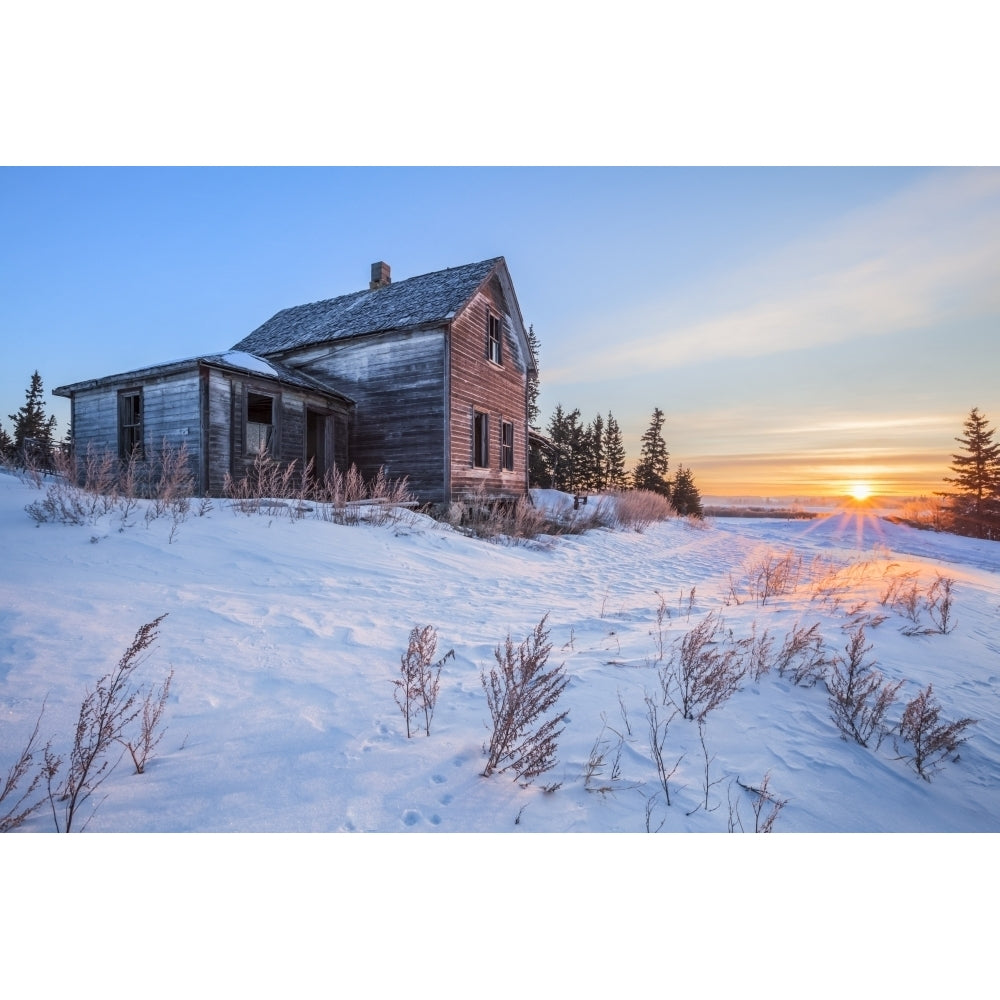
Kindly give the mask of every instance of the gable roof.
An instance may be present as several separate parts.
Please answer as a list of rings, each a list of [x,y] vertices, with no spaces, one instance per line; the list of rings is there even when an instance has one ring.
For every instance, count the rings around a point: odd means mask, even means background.
[[[497,257],[402,280],[388,285],[282,310],[234,346],[234,349],[261,355],[278,354],[289,350],[370,333],[425,326],[448,322],[457,314],[498,266],[506,273],[504,257]],[[516,303],[510,307],[517,312],[517,322],[522,323]]]

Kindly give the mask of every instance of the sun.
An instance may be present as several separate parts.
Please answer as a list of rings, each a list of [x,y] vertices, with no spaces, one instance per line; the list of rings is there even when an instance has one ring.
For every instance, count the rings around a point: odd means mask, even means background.
[[[858,481],[852,484],[849,492],[851,497],[858,502],[863,502],[869,499],[872,495],[872,489],[870,483]]]

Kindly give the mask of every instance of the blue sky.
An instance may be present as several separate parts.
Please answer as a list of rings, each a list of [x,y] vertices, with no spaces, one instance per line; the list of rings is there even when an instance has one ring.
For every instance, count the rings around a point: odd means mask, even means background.
[[[655,405],[666,411],[665,437],[674,463],[690,466],[703,493],[780,494],[838,492],[856,478],[871,478],[882,493],[926,492],[940,483],[967,410],[976,405],[995,423],[1000,416],[1000,170],[949,168],[476,168],[6,168],[0,169],[0,420],[7,429],[35,367],[49,390],[58,385],[230,346],[280,309],[365,288],[372,260],[387,260],[395,280],[502,254],[508,261],[524,318],[540,337],[543,418],[558,402],[590,419],[611,410],[622,425],[631,459]],[[69,404],[49,395],[47,404],[65,429]]]

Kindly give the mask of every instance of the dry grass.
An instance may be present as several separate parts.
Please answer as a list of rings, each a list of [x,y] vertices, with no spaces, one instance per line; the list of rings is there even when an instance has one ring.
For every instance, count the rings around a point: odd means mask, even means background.
[[[737,574],[729,573],[729,600],[737,606],[749,600],[763,606],[772,598],[791,593],[798,587],[802,575],[803,559],[790,550],[781,556],[769,550],[760,550],[744,560]]]
[[[295,461],[285,464],[277,462],[263,450],[256,456],[252,469],[241,479],[235,480],[227,473],[224,479],[224,494],[230,501],[235,512],[247,515],[287,516],[295,520],[310,514],[319,519],[340,524],[386,524],[404,518],[416,504],[405,479],[389,480],[382,468],[367,482],[353,464],[345,474],[338,468],[329,469],[321,480],[314,475],[311,460],[301,472]]]
[[[25,510],[37,523],[92,524],[105,515],[117,514],[123,527],[127,527],[140,499],[150,499],[145,516],[147,523],[165,515],[172,519],[171,540],[189,512],[194,486],[190,457],[185,445],[175,448],[164,440],[158,452],[150,449],[151,457],[143,460],[136,450],[124,463],[111,453],[89,449],[84,457],[79,457],[67,452],[58,452],[54,457],[54,470],[49,479],[29,480],[45,492],[40,499],[25,506]]]
[[[659,494],[646,490],[629,490],[611,494],[612,508],[610,526],[623,530],[642,532],[654,524],[677,516],[676,512],[668,499]]]

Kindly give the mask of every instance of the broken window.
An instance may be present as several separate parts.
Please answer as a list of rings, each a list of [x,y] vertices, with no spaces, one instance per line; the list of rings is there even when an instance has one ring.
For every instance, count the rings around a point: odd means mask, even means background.
[[[269,449],[272,441],[274,424],[274,398],[268,395],[252,392],[247,392],[246,452],[249,455],[255,455],[260,452]]]
[[[119,455],[122,460],[128,461],[134,454],[138,457],[142,458],[142,389],[122,391],[119,395],[118,401],[119,407],[119,426],[118,431]]]
[[[489,414],[479,411],[475,411],[473,425],[473,466],[485,468],[489,467]]]
[[[501,429],[501,459],[502,469],[509,471],[513,471],[514,467],[514,426],[512,422],[503,421]]]
[[[488,327],[487,336],[487,358],[498,365],[502,363],[501,347],[502,333],[502,321],[500,317],[489,310],[487,312],[487,323]]]

